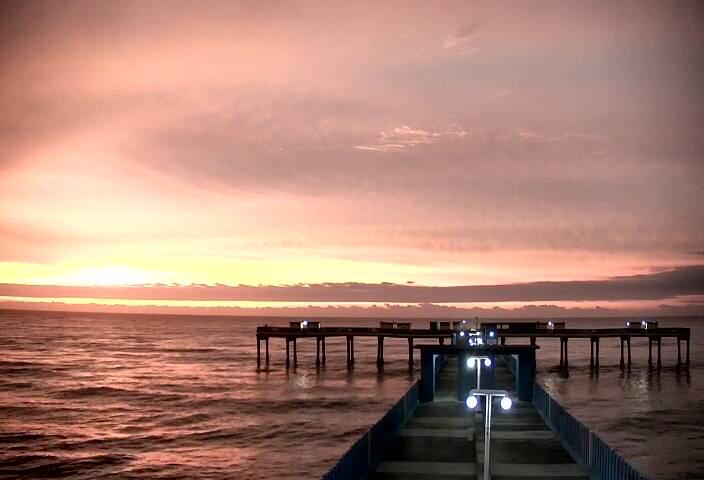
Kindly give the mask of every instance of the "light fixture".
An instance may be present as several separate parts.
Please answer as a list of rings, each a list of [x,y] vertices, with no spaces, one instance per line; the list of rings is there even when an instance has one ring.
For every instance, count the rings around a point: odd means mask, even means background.
[[[484,364],[486,367],[490,367],[492,364],[491,359],[489,358],[485,358],[484,360]]]
[[[463,331],[462,331],[459,333],[460,337],[464,337],[465,336],[465,332]]]
[[[477,338],[477,344],[479,345],[483,345],[483,339],[479,338]]]
[[[489,335],[492,339],[495,335],[495,332],[494,331],[491,331],[490,330]]]
[[[511,408],[512,404],[512,400],[507,396],[506,396],[501,399],[500,404],[500,405],[503,410],[508,410]]]
[[[466,406],[471,409],[473,409],[477,407],[478,403],[478,399],[475,395],[471,395],[467,397],[466,402]]]
[[[475,359],[474,357],[470,357],[467,361],[467,367],[471,369],[474,368],[475,363]]]

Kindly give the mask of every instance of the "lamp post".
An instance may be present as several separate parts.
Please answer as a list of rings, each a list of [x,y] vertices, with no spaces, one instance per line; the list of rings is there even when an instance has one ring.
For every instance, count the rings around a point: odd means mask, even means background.
[[[485,427],[484,434],[484,473],[483,480],[490,480],[490,442],[491,422],[492,400],[495,398],[500,398],[500,405],[503,410],[507,410],[511,408],[512,402],[505,390],[477,389],[472,389],[465,402],[468,408],[473,409],[477,407],[479,403],[478,397],[482,396],[486,397]]]
[[[477,377],[477,389],[481,389],[481,363],[483,362],[486,367],[489,367],[493,364],[490,358],[486,356],[473,356],[467,359],[467,367],[470,369],[474,369],[476,365]]]

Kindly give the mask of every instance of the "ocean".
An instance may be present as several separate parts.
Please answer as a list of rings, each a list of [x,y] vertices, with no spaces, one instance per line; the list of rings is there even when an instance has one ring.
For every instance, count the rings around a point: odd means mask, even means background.
[[[376,339],[356,339],[354,369],[346,369],[344,339],[327,340],[327,366],[315,368],[315,341],[298,341],[299,367],[286,370],[284,340],[271,339],[271,365],[257,369],[255,330],[257,325],[287,325],[288,319],[200,316],[174,316],[0,311],[0,478],[270,479],[317,478],[328,470],[365,429],[375,422],[409,387],[420,373],[417,351],[415,372],[408,371],[406,340],[386,339],[384,372],[376,370]],[[569,377],[557,369],[560,342],[539,340],[538,366],[539,380],[577,416],[651,479],[704,478],[704,361],[704,318],[660,319],[660,325],[692,327],[692,365],[689,372],[675,369],[676,349],[674,341],[663,343],[663,369],[650,371],[647,366],[647,341],[632,341],[634,367],[624,372],[618,367],[619,340],[601,342],[601,366],[597,376],[589,370],[589,341],[571,340]],[[567,319],[568,327],[603,327],[624,325],[625,319]],[[375,320],[321,319],[324,325],[379,325]],[[428,326],[425,320],[412,321],[419,327]]]

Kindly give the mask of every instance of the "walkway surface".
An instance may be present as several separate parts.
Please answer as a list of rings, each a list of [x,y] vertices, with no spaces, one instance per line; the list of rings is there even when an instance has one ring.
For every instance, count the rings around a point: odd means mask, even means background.
[[[483,480],[483,435],[484,421],[482,412],[473,412],[456,399],[457,358],[452,356],[439,375],[438,386],[434,401],[420,404],[417,409],[382,457],[381,462],[369,478],[375,480],[416,480],[420,479],[437,480]],[[589,479],[562,447],[556,435],[548,428],[530,403],[515,401],[511,410],[506,412],[498,408],[493,408],[491,440],[491,479],[496,480],[538,480],[542,479],[585,480]],[[507,390],[512,398],[516,399],[514,378],[509,369],[499,362],[496,368],[496,379],[498,388]]]

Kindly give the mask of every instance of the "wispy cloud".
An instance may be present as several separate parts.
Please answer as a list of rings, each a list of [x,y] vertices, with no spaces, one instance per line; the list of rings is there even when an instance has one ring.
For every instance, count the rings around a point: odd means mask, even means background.
[[[475,22],[469,24],[463,25],[443,42],[442,48],[448,50],[455,50],[461,55],[466,55],[477,52],[479,48],[473,45],[473,41],[477,36],[482,26],[481,22]]]
[[[444,125],[430,131],[419,128],[414,128],[407,125],[401,125],[387,132],[381,131],[376,143],[364,145],[356,145],[352,147],[358,150],[386,152],[397,152],[406,150],[417,146],[434,144],[451,139],[461,138],[467,135],[467,132],[463,129],[461,125],[452,124],[448,125]]]

